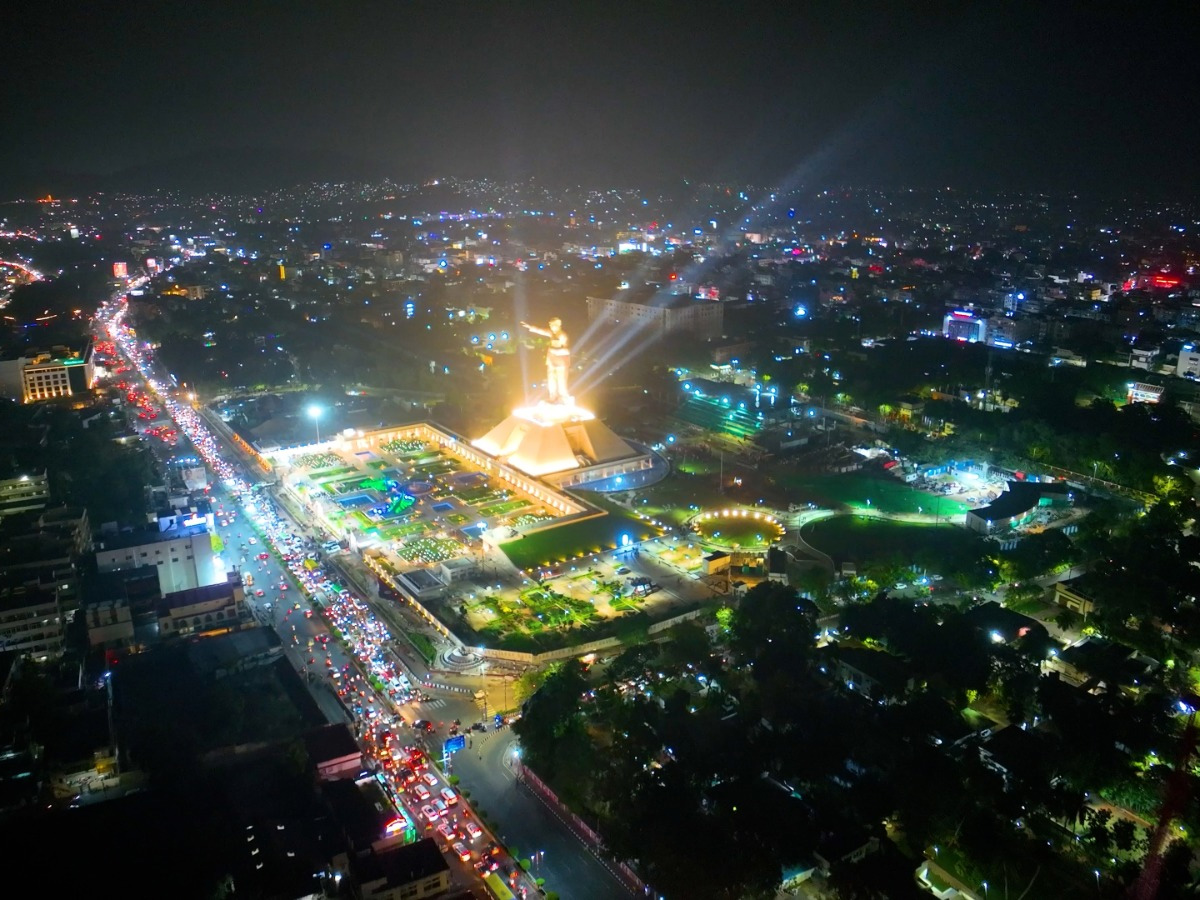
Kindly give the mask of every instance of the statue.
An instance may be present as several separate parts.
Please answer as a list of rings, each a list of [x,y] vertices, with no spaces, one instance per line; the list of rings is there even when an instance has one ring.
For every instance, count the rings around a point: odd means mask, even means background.
[[[550,339],[546,357],[547,381],[550,402],[568,406],[573,405],[573,400],[568,391],[568,376],[570,365],[570,354],[568,337],[562,329],[561,320],[556,317],[549,320],[547,330],[522,321],[520,324],[530,332]]]

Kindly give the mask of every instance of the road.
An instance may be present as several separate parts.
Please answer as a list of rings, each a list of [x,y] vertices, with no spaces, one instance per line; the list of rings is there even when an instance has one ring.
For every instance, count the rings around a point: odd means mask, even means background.
[[[155,400],[174,417],[183,454],[188,432],[199,440],[194,449],[218,472],[210,493],[217,513],[217,532],[226,546],[223,560],[255,578],[246,600],[257,619],[279,633],[289,658],[308,681],[312,695],[330,721],[351,721],[359,737],[368,745],[378,732],[357,715],[348,715],[329,685],[325,656],[337,670],[352,673],[363,663],[346,655],[333,639],[324,653],[319,640],[330,632],[318,613],[308,619],[311,608],[298,580],[277,555],[281,540],[293,538],[305,541],[301,551],[313,547],[315,539],[263,490],[246,494],[247,483],[242,479],[237,498],[230,489],[230,475],[246,479],[239,455],[184,402],[162,377],[148,360],[139,360],[144,375],[159,386]],[[539,799],[517,785],[503,751],[512,744],[511,731],[471,736],[480,743],[478,752],[458,756],[458,772],[473,792],[477,783],[480,801],[498,823],[499,836],[512,841],[522,854],[535,853],[532,876],[541,878],[563,898],[588,900],[624,895],[625,887]],[[430,743],[438,743],[448,722],[457,719],[467,724],[480,718],[481,711],[469,695],[438,691],[432,702],[396,707],[385,697],[375,695],[360,679],[354,688],[362,689],[361,702],[377,709],[398,712],[409,725],[417,718],[436,719],[439,733]],[[457,886],[479,888],[479,880],[451,854],[447,854]],[[421,804],[400,785],[393,793],[415,822],[421,822]],[[393,647],[410,674],[423,675],[397,637]],[[373,606],[394,606],[371,589],[366,594]],[[173,453],[168,443],[151,442],[159,456]],[[536,892],[532,877],[520,879],[531,896]],[[341,623],[343,632],[355,623]]]

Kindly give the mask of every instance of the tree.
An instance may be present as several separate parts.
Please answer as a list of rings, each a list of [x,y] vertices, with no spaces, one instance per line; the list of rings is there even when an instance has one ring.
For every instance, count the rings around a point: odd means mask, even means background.
[[[741,601],[733,617],[730,645],[740,658],[754,665],[756,678],[765,678],[778,669],[796,673],[805,668],[815,643],[816,609],[810,601],[801,598],[795,589],[777,582],[763,582],[748,591]]]
[[[520,738],[527,762],[547,778],[553,778],[558,760],[557,745],[559,739],[571,732],[578,722],[580,711],[580,698],[587,684],[582,664],[577,658],[554,665],[539,690],[525,703],[525,713],[513,727]]]
[[[1132,851],[1137,837],[1137,827],[1131,819],[1121,818],[1114,823],[1111,829],[1112,833],[1113,843],[1117,850],[1127,853]]]
[[[1084,837],[1099,855],[1107,853],[1113,840],[1113,835],[1108,826],[1112,818],[1111,810],[1104,808],[1096,810],[1091,810],[1087,815]]]

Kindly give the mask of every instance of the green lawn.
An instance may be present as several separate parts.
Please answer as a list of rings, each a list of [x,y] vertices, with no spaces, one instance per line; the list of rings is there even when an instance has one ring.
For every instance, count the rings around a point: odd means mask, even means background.
[[[939,526],[906,523],[854,516],[838,516],[808,524],[800,533],[809,544],[839,560],[852,560],[860,564],[896,556],[911,560],[919,550],[934,547],[946,550],[965,548],[978,542],[978,536],[958,526],[946,525]]]
[[[780,530],[770,523],[750,518],[730,517],[728,518],[713,518],[695,523],[694,528],[703,540],[721,546],[748,549],[763,549],[779,538]]]
[[[518,498],[497,503],[477,507],[477,512],[483,517],[490,517],[504,515],[529,506],[531,504],[526,500]]]
[[[964,513],[973,506],[953,498],[938,496],[915,490],[891,476],[873,476],[856,473],[838,474],[804,474],[781,473],[775,476],[776,487],[785,493],[789,502],[796,503],[814,502],[819,506],[856,509],[868,507],[891,513],[920,513],[950,516]]]
[[[615,507],[608,515],[547,529],[501,545],[501,549],[518,568],[527,569],[564,562],[578,556],[613,549],[620,545],[622,535],[628,534],[632,541],[644,540],[657,535],[659,529]]]

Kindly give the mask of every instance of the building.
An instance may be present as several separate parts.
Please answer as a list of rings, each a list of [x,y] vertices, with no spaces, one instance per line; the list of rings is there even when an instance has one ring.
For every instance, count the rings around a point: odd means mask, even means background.
[[[1041,665],[1042,673],[1057,673],[1065,683],[1091,690],[1102,689],[1113,692],[1119,688],[1133,689],[1141,685],[1160,665],[1158,661],[1124,645],[1094,636],[1090,636],[1044,660]]]
[[[439,563],[438,570],[440,579],[444,584],[449,585],[472,578],[479,573],[479,563],[472,557],[456,557]]]
[[[1025,730],[1017,725],[1008,725],[994,734],[979,747],[980,760],[985,766],[999,774],[1003,779],[1005,791],[1010,790],[1017,782],[1036,783],[1047,766],[1047,760],[1052,758],[1045,739],[1039,732]]]
[[[34,469],[13,474],[9,477],[0,478],[0,518],[18,513],[44,509],[49,501],[49,485],[46,469],[39,470]]]
[[[0,649],[27,653],[36,659],[48,659],[62,654],[67,619],[58,592],[20,586],[0,586]]]
[[[241,627],[251,619],[244,601],[244,593],[240,576],[235,572],[231,572],[224,583],[211,584],[165,593],[157,606],[158,629],[160,637],[180,636],[213,631],[226,631]]]
[[[80,573],[79,558],[91,548],[91,536],[86,511],[63,508],[46,511],[37,515],[28,513],[7,517],[0,532],[0,589],[56,595],[61,608],[70,614],[79,606]]]
[[[373,853],[354,862],[355,874],[362,900],[417,900],[438,895],[450,888],[450,874],[449,865],[433,840],[428,837],[414,843]]]
[[[1127,403],[1141,403],[1156,404],[1160,402],[1164,393],[1164,387],[1140,382],[1135,382],[1128,385],[1127,398]]]
[[[1030,520],[1034,510],[1040,506],[1048,506],[1057,501],[1069,500],[1070,496],[1067,484],[1060,482],[1009,481],[1006,490],[986,506],[968,511],[965,517],[965,527],[983,534],[991,534],[1000,530],[1016,528]]]
[[[259,668],[269,667],[281,662],[285,654],[281,638],[273,629],[265,627],[252,627],[208,636],[203,640],[190,640],[183,644],[188,663],[193,671],[205,678],[220,679],[233,674]]]
[[[1135,348],[1130,351],[1129,362],[1129,367],[1149,371],[1153,371],[1156,366],[1156,362],[1159,355],[1159,348],[1155,347],[1148,348]]]
[[[306,750],[310,759],[316,768],[318,777],[323,781],[330,781],[357,776],[363,769],[363,758],[361,750],[349,728],[345,723],[327,725],[308,731],[303,735]]]
[[[890,702],[902,698],[915,688],[915,678],[911,668],[907,662],[887,652],[855,647],[836,646],[830,654],[828,666],[833,677],[845,684],[848,689],[878,702]]]
[[[0,391],[9,398],[31,403],[63,397],[70,397],[88,393],[95,384],[96,377],[92,346],[89,344],[80,351],[56,345],[49,351],[27,350],[19,357],[0,361]]]
[[[102,573],[138,568],[147,565],[158,567],[160,590],[163,595],[224,582],[227,574],[224,564],[213,552],[210,534],[204,523],[184,525],[162,531],[143,531],[104,537],[96,552],[97,570]]]
[[[83,610],[87,627],[89,646],[116,649],[126,647],[134,641],[134,627],[131,608],[128,602],[121,600],[109,600],[85,606]]]
[[[1200,379],[1200,350],[1197,349],[1197,345],[1189,343],[1182,347],[1179,354],[1176,369],[1176,375],[1183,378]]]
[[[682,332],[695,334],[706,339],[719,336],[723,330],[724,305],[718,302],[693,299],[689,296],[673,294],[660,295],[622,294],[614,298],[587,297],[589,321],[614,326],[619,326],[642,335],[663,335]]]
[[[1002,606],[993,600],[976,605],[964,614],[964,620],[974,628],[985,635],[994,643],[1012,643],[1024,640],[1044,645],[1049,637],[1048,629],[1035,619]]]
[[[1054,587],[1054,599],[1056,604],[1064,608],[1085,616],[1092,614],[1095,609],[1095,603],[1090,586],[1091,580],[1087,574],[1064,581],[1057,582]]]
[[[943,326],[943,334],[946,338],[963,342],[982,343],[987,340],[988,330],[988,319],[970,310],[953,310],[944,317]]]

